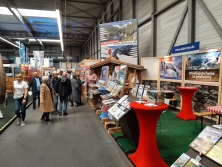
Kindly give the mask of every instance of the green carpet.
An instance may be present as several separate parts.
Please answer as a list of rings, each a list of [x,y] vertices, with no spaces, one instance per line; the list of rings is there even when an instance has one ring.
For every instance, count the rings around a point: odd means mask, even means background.
[[[200,130],[200,123],[197,124],[198,130],[196,127],[196,121],[194,120],[189,121],[185,121],[176,117],[176,113],[172,112],[168,110],[166,113],[167,118],[170,126],[171,138],[171,144],[170,141],[169,132],[167,131],[162,131],[160,134],[160,129],[158,125],[157,128],[157,142],[159,150],[161,156],[168,165],[172,165],[172,164],[182,153],[186,153],[189,149],[189,145],[198,135],[201,131]],[[167,126],[166,121],[164,114],[161,114],[161,124],[162,130],[167,130]]]
[[[0,129],[12,119],[15,115],[14,109],[14,105],[13,94],[8,94],[8,104],[6,108],[3,103],[2,105],[1,103],[0,107],[1,113],[2,111],[3,118],[0,119]],[[32,95],[31,97],[29,96],[27,104],[29,104],[32,100]]]

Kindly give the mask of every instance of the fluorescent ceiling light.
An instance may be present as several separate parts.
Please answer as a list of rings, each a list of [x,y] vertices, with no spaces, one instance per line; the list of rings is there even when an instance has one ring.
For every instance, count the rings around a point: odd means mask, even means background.
[[[41,10],[25,9],[18,9],[18,10],[22,16],[40,17],[55,18],[57,18],[56,12],[54,11]],[[0,14],[5,15],[13,15],[8,9],[7,7],[0,7]]]
[[[5,39],[1,37],[0,38],[0,39],[16,47],[20,49],[22,49],[17,45],[16,45]]]
[[[43,42],[53,42],[58,43],[61,41],[57,39],[37,39],[37,40],[41,40]],[[28,38],[13,38],[16,40],[25,40]],[[31,42],[35,42],[37,41],[34,39],[27,39]]]
[[[61,50],[64,51],[63,41],[63,37],[62,26],[60,15],[60,11],[58,10],[56,10],[57,15],[57,19],[59,32],[61,45]]]

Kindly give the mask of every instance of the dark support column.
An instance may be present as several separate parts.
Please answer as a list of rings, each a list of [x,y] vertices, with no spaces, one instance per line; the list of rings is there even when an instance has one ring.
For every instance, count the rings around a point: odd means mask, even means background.
[[[132,0],[132,19],[135,19],[136,17],[136,0]]]
[[[107,13],[105,13],[104,18],[105,23],[107,23]],[[106,12],[107,8],[105,6],[104,11],[105,12]]]
[[[191,0],[187,0],[188,6],[188,43],[196,42],[195,41],[195,22],[196,18],[195,20],[196,16],[195,18],[196,14],[195,9],[196,9],[195,5],[196,1]]]
[[[119,0],[119,21],[122,21],[122,0]]]
[[[157,29],[156,23],[156,19],[154,14],[156,10],[157,6],[156,8],[156,0],[152,0],[152,4],[151,9],[152,7],[151,20],[151,35],[152,33],[151,38],[151,47],[152,45],[151,49],[151,53],[153,57],[156,57],[156,27]]]

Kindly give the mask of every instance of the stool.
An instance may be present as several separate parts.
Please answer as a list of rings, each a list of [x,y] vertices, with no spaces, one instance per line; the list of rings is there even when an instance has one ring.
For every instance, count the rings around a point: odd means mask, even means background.
[[[162,130],[161,127],[161,118],[159,118],[159,124],[157,125],[160,125],[160,130],[159,130],[161,134],[161,131],[168,131],[169,133],[170,138],[170,142],[171,144],[171,139],[170,126],[167,118],[166,113],[167,110],[166,110],[161,113],[164,115],[167,125],[168,130]],[[171,100],[172,99],[168,99],[164,98],[164,103],[169,105],[169,104]]]
[[[201,120],[201,132],[203,129],[203,117],[206,116],[211,116],[211,126],[212,124],[212,116],[215,115],[214,113],[210,112],[194,112],[194,114],[196,117],[196,129],[197,127],[197,119],[200,118]]]

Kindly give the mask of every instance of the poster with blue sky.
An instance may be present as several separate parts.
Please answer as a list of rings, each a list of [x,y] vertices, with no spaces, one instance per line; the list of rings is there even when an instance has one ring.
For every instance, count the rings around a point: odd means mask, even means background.
[[[104,60],[109,57],[112,57],[117,59],[121,61],[133,64],[138,64],[138,48],[137,43],[138,45],[137,39],[138,33],[137,35],[137,30],[138,24],[137,19],[131,19],[133,20],[128,20],[116,22],[107,23],[99,25],[100,36],[101,54],[101,59]]]
[[[209,82],[219,82],[220,63],[221,52],[219,51],[212,51],[214,52],[196,53],[198,54],[187,55],[186,58],[186,62],[185,79],[188,80],[200,81]]]
[[[181,80],[182,74],[182,56],[167,56],[160,59],[161,60],[160,65],[160,78],[165,79],[177,80]]]

